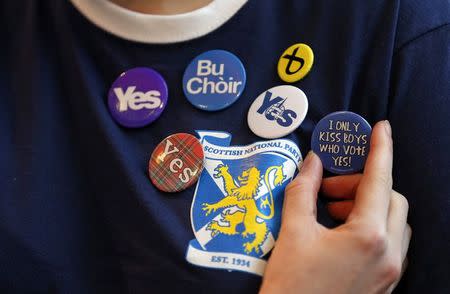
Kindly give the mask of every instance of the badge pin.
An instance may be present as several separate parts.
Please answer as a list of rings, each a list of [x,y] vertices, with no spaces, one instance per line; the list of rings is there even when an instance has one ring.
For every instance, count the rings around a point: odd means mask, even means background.
[[[290,85],[285,85],[281,86],[277,86],[267,90],[258,96],[250,107],[247,118],[249,127],[255,134],[263,138],[279,138],[288,135],[300,126],[306,116],[308,109],[308,101],[304,92],[298,88]]]
[[[371,131],[371,125],[362,117],[355,113],[347,111],[342,111],[329,114],[320,120],[313,131],[311,142],[311,148],[320,158],[325,169],[336,174],[349,174],[361,171],[364,167],[367,156],[369,152]]]
[[[117,123],[125,127],[136,128],[145,126],[153,122],[160,116],[167,104],[168,96],[168,89],[166,83],[161,75],[156,71],[150,68],[134,68],[123,73],[115,80],[110,89],[108,96],[108,105],[111,115]]]
[[[314,62],[314,55],[312,49],[306,44],[299,43],[291,46],[283,52],[278,62],[278,68],[277,66],[278,73],[281,79],[286,82],[291,83],[298,81],[305,77],[311,69]]]
[[[230,271],[234,270],[263,275],[268,254],[273,247],[279,233],[285,186],[290,182],[302,160],[301,154],[297,145],[289,140],[282,139],[258,142],[245,146],[231,146],[231,134],[212,131],[198,131],[205,155],[205,166],[195,190],[191,208],[191,223],[195,237],[189,243],[186,255],[187,261],[198,266],[221,269]]]
[[[183,89],[186,97],[191,104],[200,109],[208,111],[215,111],[223,109],[234,103],[241,95],[245,87],[246,81],[246,73],[242,62],[232,53],[222,50],[212,50],[203,53],[193,59],[184,72],[183,81]]]
[[[203,168],[204,155],[202,146],[197,138],[189,134],[183,133],[178,133],[165,138],[162,142],[157,145],[150,158],[148,167],[149,177],[153,184],[160,190],[166,192],[178,192],[184,190],[194,184],[197,180]]]

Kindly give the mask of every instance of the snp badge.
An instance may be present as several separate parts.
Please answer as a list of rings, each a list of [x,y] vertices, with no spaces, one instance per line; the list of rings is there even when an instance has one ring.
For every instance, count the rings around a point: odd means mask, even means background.
[[[279,60],[278,65],[278,73],[281,79],[286,82],[291,83],[298,81],[305,77],[311,69],[314,61],[314,55],[312,50],[309,46],[305,44],[300,43],[298,44],[294,44],[284,51]]]
[[[300,150],[293,141],[283,139],[260,142],[245,146],[230,146],[231,135],[227,133],[208,131],[198,131],[205,155],[204,169],[197,184],[191,208],[191,222],[195,237],[188,245],[186,257],[187,261],[198,266],[230,270],[237,270],[262,275],[265,269],[266,261],[265,255],[271,250],[278,235],[281,221],[281,212],[286,184],[290,182],[302,160]]]

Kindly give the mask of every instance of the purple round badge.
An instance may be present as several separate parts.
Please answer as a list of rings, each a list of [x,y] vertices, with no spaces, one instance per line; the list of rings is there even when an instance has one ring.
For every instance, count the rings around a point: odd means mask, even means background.
[[[115,80],[110,89],[108,96],[108,105],[112,116],[117,123],[125,127],[135,128],[142,127],[151,123],[157,119],[161,114],[166,106],[168,98],[168,90],[166,82],[158,72],[150,68],[139,67],[131,69],[123,73]]]
[[[369,152],[371,129],[370,124],[361,116],[352,112],[344,111],[332,113],[326,116],[319,121],[314,130],[311,141],[311,148],[320,158],[325,169],[336,174],[349,174],[361,171],[364,167],[367,156]]]

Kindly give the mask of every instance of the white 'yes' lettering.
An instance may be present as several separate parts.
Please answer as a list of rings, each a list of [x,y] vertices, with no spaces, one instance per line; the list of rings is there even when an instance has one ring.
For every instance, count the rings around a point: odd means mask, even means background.
[[[169,164],[169,168],[172,173],[178,174],[178,178],[179,178],[181,182],[186,183],[190,181],[191,177],[197,173],[197,170],[193,171],[190,167],[183,168],[184,164],[182,160],[178,158],[175,158],[171,160]],[[171,155],[169,154],[174,154],[174,155],[179,152],[179,149],[169,140],[168,139],[164,148],[164,152],[159,156],[159,160],[164,161],[166,156]]]
[[[133,110],[140,110],[144,108],[149,109],[154,109],[159,107],[162,103],[160,97],[161,93],[156,90],[152,90],[147,92],[135,91],[136,86],[131,86],[126,89],[125,94],[121,88],[114,88],[114,92],[119,100],[119,111],[123,112],[128,110],[128,107]]]

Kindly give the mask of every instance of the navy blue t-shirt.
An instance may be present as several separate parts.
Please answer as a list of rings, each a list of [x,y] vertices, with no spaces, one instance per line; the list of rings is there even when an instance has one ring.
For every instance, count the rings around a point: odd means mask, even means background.
[[[232,145],[245,145],[261,140],[247,127],[247,112],[254,99],[265,90],[283,83],[277,75],[276,66],[281,53],[292,44],[303,42],[313,48],[315,56],[314,66],[306,78],[293,84],[305,91],[309,101],[309,111],[300,128],[286,137],[299,145],[303,154],[307,154],[314,125],[329,112],[349,110],[360,114],[372,124],[387,118],[392,124],[394,140],[394,189],[406,196],[410,204],[409,222],[413,230],[407,271],[398,289],[398,293],[449,293],[450,237],[450,122],[448,114],[450,110],[450,5],[448,0],[393,0],[347,1],[315,0],[293,1],[250,0],[230,19],[214,31],[192,40],[167,44],[151,44],[126,40],[97,27],[69,2],[18,0],[0,4],[0,196],[0,293],[256,293],[261,282],[261,277],[246,273],[197,267],[187,262],[185,256],[189,241],[194,238],[191,226],[190,209],[195,187],[170,195],[161,192],[152,185],[147,176],[147,163],[152,150],[167,135],[182,132],[195,134],[195,130],[217,130],[232,134]],[[195,56],[212,49],[223,49],[233,53],[241,59],[247,71],[247,82],[242,97],[230,107],[220,112],[206,112],[195,108],[183,97],[182,80],[184,69]],[[162,74],[169,86],[169,102],[161,117],[149,126],[137,129],[121,128],[110,116],[107,105],[107,94],[110,86],[119,74],[128,69],[141,66],[153,68]],[[319,199],[319,220],[328,225],[335,225],[322,207],[325,200]]]

